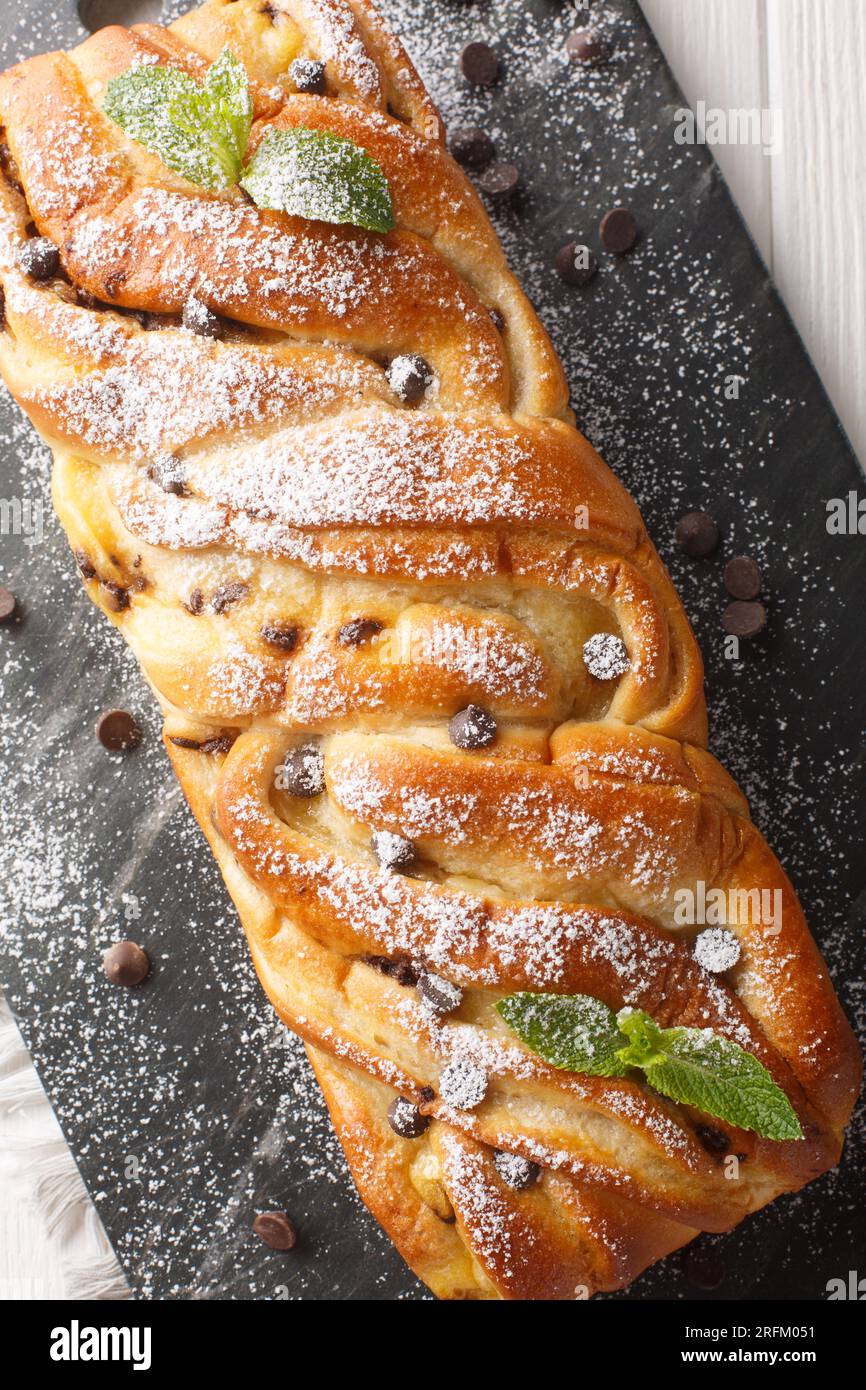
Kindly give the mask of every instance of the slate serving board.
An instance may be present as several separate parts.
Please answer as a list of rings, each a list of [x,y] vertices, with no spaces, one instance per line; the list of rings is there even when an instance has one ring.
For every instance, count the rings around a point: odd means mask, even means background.
[[[861,536],[827,534],[825,502],[866,486],[825,394],[707,151],[673,142],[674,113],[682,99],[636,4],[621,0],[591,7],[615,43],[615,59],[597,71],[569,68],[561,50],[577,19],[569,6],[549,0],[382,0],[450,125],[482,123],[524,174],[521,196],[494,215],[510,257],[563,354],[579,423],[635,496],[681,591],[706,656],[713,748],[743,785],[758,820],[791,873],[850,1015],[863,1024],[864,711],[866,550]],[[231,904],[166,765],[152,699],[123,643],[86,601],[49,503],[47,454],[5,395],[0,406],[4,498],[28,505],[2,537],[2,580],[20,597],[20,620],[0,631],[3,692],[0,978],[133,1291],[144,1298],[418,1299],[426,1296],[356,1199],[299,1045],[276,1024],[255,979]],[[841,1167],[794,1198],[781,1200],[725,1237],[709,1237],[640,1278],[621,1298],[822,1299],[827,1280],[857,1268],[857,1174],[864,1162],[862,1121],[854,1126]],[[770,631],[736,660],[726,659],[721,628],[723,559],[741,551],[756,555],[767,577]],[[0,63],[83,38],[75,0],[21,0],[0,19]],[[100,951],[124,934],[140,940],[155,962],[151,980],[139,991],[115,991],[101,978]],[[681,557],[671,542],[675,519],[694,506],[712,510],[724,528],[721,556],[696,564]],[[143,747],[124,758],[108,756],[92,735],[96,713],[116,704],[134,710],[147,729]],[[494,43],[503,58],[503,79],[490,93],[469,90],[455,69],[460,47],[476,36]],[[248,1234],[252,1212],[268,1205],[288,1208],[300,1225],[302,1240],[290,1257],[273,1254]],[[602,270],[587,290],[566,288],[551,269],[552,254],[573,235],[599,249]],[[603,211],[621,202],[634,209],[643,233],[636,251],[619,261],[600,253],[596,230]],[[131,0],[92,0],[101,22],[126,16]],[[140,17],[154,18],[159,0],[134,0]],[[728,400],[723,387],[741,377],[738,397]]]

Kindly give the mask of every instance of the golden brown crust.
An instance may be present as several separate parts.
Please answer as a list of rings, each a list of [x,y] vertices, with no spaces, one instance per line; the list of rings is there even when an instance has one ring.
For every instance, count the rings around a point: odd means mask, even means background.
[[[439,1297],[568,1299],[618,1287],[701,1230],[721,1230],[835,1163],[859,1078],[858,1053],[792,889],[732,781],[707,752],[701,660],[685,615],[632,501],[571,422],[561,364],[507,265],[477,196],[444,148],[442,125],[405,53],[366,0],[210,0],[171,28],[104,29],[74,51],[30,60],[0,77],[7,178],[0,180],[0,267],[6,304],[0,366],[8,386],[55,452],[54,498],[91,595],[131,643],[165,710],[167,752],[239,909],[259,976],[281,1018],[304,1037],[361,1195],[413,1267]],[[352,139],[382,166],[392,189],[397,227],[386,236],[258,210],[235,189],[209,195],[166,168],[100,113],[106,83],[136,61],[162,61],[199,76],[228,43],[253,80],[254,144],[268,130],[302,125]],[[513,989],[586,994],[646,1010],[662,1024],[713,1028],[761,1058],[798,1112],[806,1138],[781,1144],[724,1127],[737,1177],[706,1142],[707,1118],[628,1079],[569,1074],[546,1065],[510,1035],[493,1006]],[[674,909],[678,890],[778,895],[781,931],[751,918],[734,925],[742,958],[724,977],[703,970]],[[325,792],[305,799],[280,786],[278,769],[311,738],[321,750]],[[449,717],[472,702],[496,716],[497,740],[483,751],[459,751],[446,735]],[[36,285],[17,266],[30,223],[60,247],[64,281]],[[424,355],[435,382],[414,409],[388,384],[387,362],[403,352]],[[488,1077],[477,1107],[445,1103],[440,1076],[454,1057],[470,1058]],[[462,1003],[450,1017],[434,1017],[407,982],[422,967],[461,987]],[[420,862],[412,878],[381,870],[370,849],[373,833],[397,833],[412,840]],[[629,669],[607,681],[588,672],[583,643],[604,632],[625,643]],[[229,320],[219,343],[183,330],[180,313],[192,293]],[[430,1123],[418,1139],[399,1139],[385,1117],[396,1093],[415,1101]],[[326,60],[326,96],[297,94],[288,67],[296,56]],[[507,1185],[493,1159],[498,1149],[542,1166],[540,1181],[523,1191]],[[167,457],[183,482],[166,489],[160,479]],[[365,638],[342,640],[360,619]]]

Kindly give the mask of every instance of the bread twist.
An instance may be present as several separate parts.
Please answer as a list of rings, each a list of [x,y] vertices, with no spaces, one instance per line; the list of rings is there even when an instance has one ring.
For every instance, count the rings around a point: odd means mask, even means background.
[[[0,78],[4,179],[0,183],[0,267],[6,303],[0,362],[8,387],[54,450],[53,496],[89,593],[131,644],[164,710],[166,749],[240,913],[260,979],[281,1018],[304,1038],[360,1193],[418,1275],[443,1298],[571,1298],[616,1288],[702,1230],[721,1231],[835,1163],[860,1073],[857,1050],[795,896],[731,779],[707,752],[701,659],[682,608],[630,498],[572,423],[561,365],[507,264],[478,198],[444,147],[442,125],[405,53],[365,0],[210,0],[171,27],[106,28],[73,51],[29,59]],[[139,60],[177,66],[199,77],[228,43],[253,81],[255,143],[269,129],[304,125],[350,138],[378,162],[391,185],[397,229],[385,236],[257,209],[237,188],[205,194],[128,137],[100,111],[107,82]],[[647,1010],[660,1024],[711,1028],[757,1055],[793,1102],[806,1139],[780,1143],[714,1124],[632,1080],[557,1071],[515,1040],[493,1007],[511,990],[582,993]],[[673,914],[676,889],[780,890],[784,927],[735,926],[742,957],[725,977],[706,972]],[[38,284],[18,267],[22,245],[35,229],[61,249],[62,275]],[[327,63],[328,95],[297,94],[287,73],[298,54]],[[391,364],[417,353],[433,375],[421,400],[409,405]],[[221,341],[187,331],[179,317],[192,296],[226,321]],[[584,662],[584,644],[599,633],[609,669]],[[727,1180],[722,1152],[739,1154],[739,1179]]]

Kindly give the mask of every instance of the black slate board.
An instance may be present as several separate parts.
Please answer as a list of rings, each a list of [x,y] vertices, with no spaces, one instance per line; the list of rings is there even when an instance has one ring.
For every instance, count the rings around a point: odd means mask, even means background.
[[[615,41],[616,59],[600,71],[569,69],[561,53],[575,13],[552,1],[382,0],[451,125],[481,122],[524,172],[522,196],[496,219],[509,254],[564,357],[579,423],[632,491],[684,597],[705,653],[714,749],[739,780],[799,891],[847,1008],[863,1024],[863,687],[866,644],[860,610],[866,567],[862,538],[827,534],[825,502],[865,483],[810,363],[708,153],[673,142],[673,113],[682,100],[636,5],[624,0],[591,7]],[[133,1290],[145,1298],[415,1299],[426,1296],[356,1199],[299,1046],[274,1021],[255,979],[228,897],[168,771],[150,695],[122,643],[84,599],[49,504],[47,455],[6,398],[0,406],[5,497],[44,504],[43,536],[3,535],[2,579],[21,597],[22,620],[0,633],[3,680],[3,860],[2,983]],[[842,1166],[795,1198],[781,1200],[726,1237],[703,1237],[692,1254],[664,1262],[617,1298],[826,1298],[826,1281],[857,1268],[857,1175],[864,1161],[862,1124],[854,1126]],[[753,552],[765,568],[771,623],[767,637],[734,661],[725,658],[720,627],[722,560],[688,563],[672,548],[672,523],[691,507],[707,507],[724,526],[723,555]],[[564,288],[549,266],[554,251],[573,234],[596,245],[600,214],[620,201],[633,208],[643,231],[638,250],[619,262],[602,255],[602,271],[586,292]],[[0,62],[83,38],[74,0],[21,0],[0,19]],[[126,933],[140,939],[156,962],[151,981],[139,992],[115,992],[101,979],[99,952]],[[95,714],[111,704],[133,708],[147,727],[144,747],[125,759],[108,757],[92,737]],[[470,92],[455,71],[455,56],[470,37],[489,38],[503,55],[503,80],[492,92]],[[271,1254],[247,1234],[252,1211],[283,1204],[297,1217],[304,1239],[290,1258]],[[120,17],[124,0],[98,0],[102,18]],[[725,399],[724,378],[743,377],[738,400]]]

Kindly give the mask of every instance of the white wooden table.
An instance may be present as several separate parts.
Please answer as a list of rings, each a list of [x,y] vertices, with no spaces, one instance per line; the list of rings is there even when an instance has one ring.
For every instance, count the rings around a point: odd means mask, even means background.
[[[718,145],[713,150],[764,258],[775,278],[860,458],[866,459],[866,187],[866,98],[862,82],[866,67],[866,0],[643,0],[643,8],[692,107],[701,99],[708,109],[772,109],[783,114],[781,150],[767,156],[758,145]],[[0,1298],[47,1298],[88,1290],[71,1282],[63,1263],[103,1255],[96,1272],[109,1272],[102,1233],[70,1158],[60,1183],[53,1172],[62,1146],[58,1129],[30,1065],[4,1029],[0,1011]],[[25,1164],[19,1144],[29,1136],[43,1141],[36,1159],[48,1159],[49,1188],[66,1217],[53,1228],[21,1198],[36,1177],[31,1149]]]

